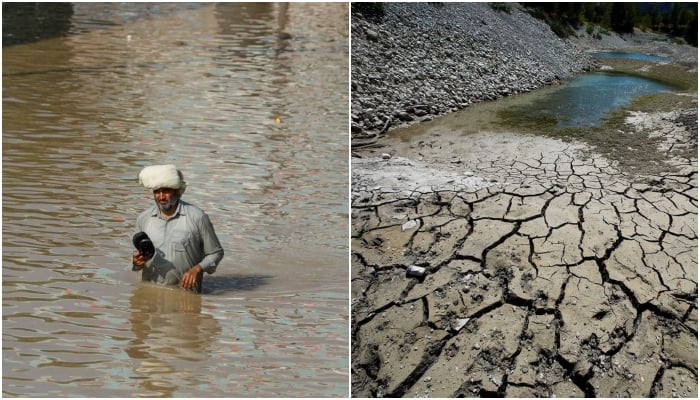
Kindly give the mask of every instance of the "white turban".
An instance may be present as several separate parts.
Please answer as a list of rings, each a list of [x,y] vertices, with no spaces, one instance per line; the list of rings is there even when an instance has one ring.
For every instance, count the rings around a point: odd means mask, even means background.
[[[183,194],[187,185],[185,181],[182,172],[177,169],[175,165],[169,164],[171,165],[156,165],[145,167],[139,174],[139,182],[148,189],[155,190],[161,188],[166,188],[179,189],[181,194]]]

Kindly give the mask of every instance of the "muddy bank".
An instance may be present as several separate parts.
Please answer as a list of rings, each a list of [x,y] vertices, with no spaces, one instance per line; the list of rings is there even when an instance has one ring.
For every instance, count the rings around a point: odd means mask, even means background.
[[[428,120],[438,115],[465,108],[471,104],[529,91],[554,83],[595,67],[594,62],[582,48],[557,37],[545,23],[532,17],[515,3],[509,12],[495,10],[486,3],[385,3],[385,17],[379,21],[356,13],[352,14],[352,128],[354,143],[362,143],[391,128]]]

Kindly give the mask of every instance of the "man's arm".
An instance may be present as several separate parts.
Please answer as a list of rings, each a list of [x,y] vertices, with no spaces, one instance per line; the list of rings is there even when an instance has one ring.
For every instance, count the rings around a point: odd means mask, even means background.
[[[204,257],[198,264],[204,272],[211,274],[214,273],[219,263],[224,255],[224,251],[216,234],[213,226],[208,216],[205,214],[201,220],[199,228],[203,246]]]
[[[198,227],[199,232],[201,236],[204,256],[202,260],[197,264],[191,267],[188,271],[184,273],[181,282],[181,287],[188,289],[193,289],[204,271],[210,274],[214,272],[224,255],[224,251],[221,245],[208,216],[204,214]]]

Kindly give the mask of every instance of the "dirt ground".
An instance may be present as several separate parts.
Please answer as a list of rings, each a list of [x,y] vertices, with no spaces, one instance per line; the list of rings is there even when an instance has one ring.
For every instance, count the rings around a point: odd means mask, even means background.
[[[482,132],[457,141],[447,135],[433,134],[407,141],[384,138],[378,147],[356,150],[352,162],[352,393],[356,397],[460,397],[464,396],[551,397],[697,397],[697,159],[669,159],[668,171],[650,176],[628,174],[583,143],[523,134]],[[661,151],[667,151],[696,133],[667,115],[636,113],[630,117],[639,134],[664,135]],[[424,275],[408,272],[411,265],[424,268]]]

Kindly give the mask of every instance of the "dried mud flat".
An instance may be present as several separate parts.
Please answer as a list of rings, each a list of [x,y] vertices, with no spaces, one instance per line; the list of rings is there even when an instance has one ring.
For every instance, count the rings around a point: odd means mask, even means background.
[[[697,159],[669,158],[669,171],[652,176],[626,175],[613,162],[593,153],[585,144],[529,135],[484,133],[457,141],[435,134],[410,143],[386,140],[383,148],[358,150],[352,166],[352,395],[356,397],[465,397],[488,396],[527,397],[697,397]],[[668,139],[659,151],[670,151],[669,144],[697,146],[697,123],[692,130],[668,116],[635,114],[635,125],[648,128],[648,134],[663,134]],[[425,268],[425,276],[412,276],[406,272],[413,265]]]

